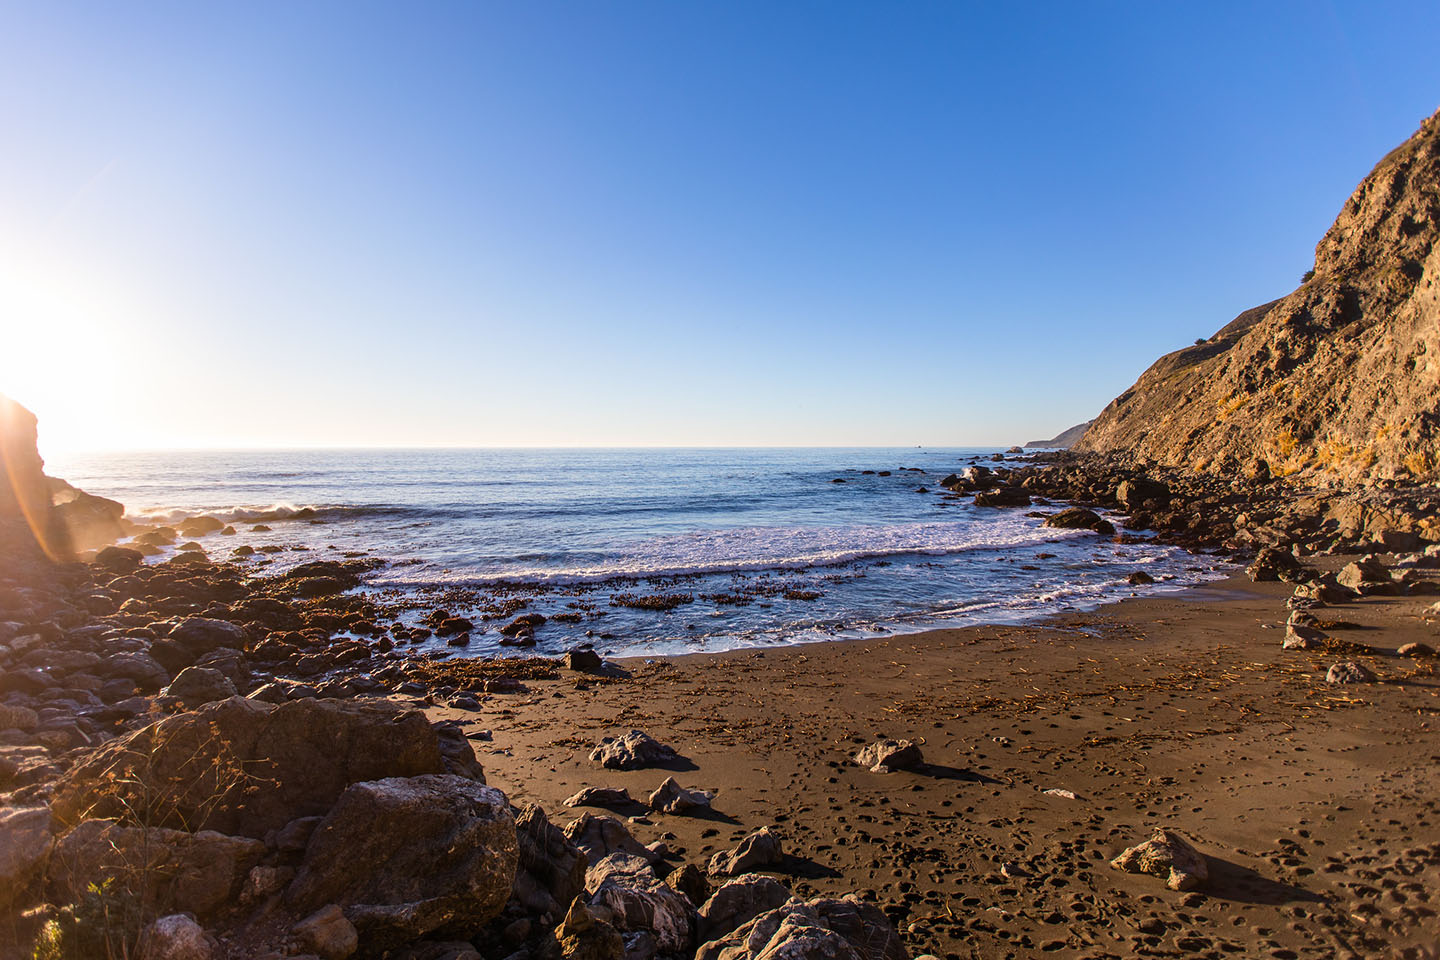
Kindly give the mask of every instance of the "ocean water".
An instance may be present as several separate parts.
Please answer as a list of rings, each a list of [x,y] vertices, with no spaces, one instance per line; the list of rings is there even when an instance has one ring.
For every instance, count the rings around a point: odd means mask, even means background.
[[[1019,509],[981,508],[938,488],[939,479],[974,462],[988,463],[993,449],[531,449],[184,452],[114,453],[53,458],[47,469],[86,490],[120,500],[134,519],[171,523],[203,513],[234,523],[237,534],[207,536],[201,544],[218,560],[242,544],[283,548],[245,561],[259,572],[275,573],[307,560],[359,554],[385,559],[362,586],[411,603],[414,618],[439,605],[457,615],[485,616],[464,653],[481,656],[500,650],[498,629],[516,610],[561,616],[538,631],[535,653],[555,654],[586,640],[610,655],[655,655],[866,636],[946,625],[1015,622],[1071,608],[1088,608],[1138,591],[1172,591],[1225,575],[1218,562],[1154,543],[1119,545],[1095,534],[1049,529],[1027,512],[1059,509],[1056,505]],[[1139,569],[1157,579],[1154,586],[1131,587],[1125,577]]]

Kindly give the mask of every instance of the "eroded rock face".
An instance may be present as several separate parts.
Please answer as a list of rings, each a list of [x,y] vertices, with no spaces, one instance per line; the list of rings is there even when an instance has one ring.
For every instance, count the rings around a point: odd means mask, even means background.
[[[569,840],[561,830],[549,822],[541,808],[533,804],[522,807],[516,818],[516,827],[519,859],[512,897],[529,913],[539,916],[560,917],[572,901],[584,891],[587,863],[586,853]]]
[[[1205,857],[1197,851],[1176,831],[1157,827],[1150,840],[1126,850],[1112,861],[1112,865],[1127,872],[1148,874],[1165,878],[1167,887],[1176,891],[1193,890],[1208,881],[1208,863]]]
[[[697,950],[694,960],[865,960],[905,960],[904,949],[893,927],[879,908],[852,897],[838,899],[821,898],[803,902],[793,900],[781,907],[759,915],[723,938],[706,943]]]
[[[515,823],[503,793],[474,781],[449,774],[387,779],[350,785],[311,836],[299,873],[285,895],[288,905],[299,911],[314,911],[328,904],[338,904],[359,933],[367,951],[383,950],[449,927],[471,932],[499,914],[514,887],[518,858]]]
[[[326,814],[345,788],[356,781],[441,773],[448,771],[435,733],[422,715],[391,707],[335,701],[297,700],[278,705],[235,697],[167,718],[103,745],[75,766],[59,785],[51,807],[62,822],[72,823],[87,817],[124,817],[129,809],[152,803],[157,824],[219,830],[224,833],[260,838],[300,817]],[[126,786],[123,782],[102,788],[109,773],[124,774],[149,786]],[[235,779],[237,766],[246,776]]]
[[[1386,478],[1435,479],[1440,425],[1436,404],[1440,399],[1440,302],[1435,293],[1440,270],[1440,235],[1440,116],[1427,119],[1415,135],[1385,157],[1359,185],[1317,247],[1313,275],[1285,298],[1243,313],[1206,342],[1163,357],[1102,412],[1074,448],[1082,452],[1121,451],[1169,466],[1228,474],[1260,458],[1271,473],[1349,482]]]

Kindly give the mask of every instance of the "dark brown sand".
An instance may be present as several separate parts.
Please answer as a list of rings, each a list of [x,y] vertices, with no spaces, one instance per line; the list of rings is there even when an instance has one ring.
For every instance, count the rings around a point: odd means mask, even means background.
[[[1182,595],[1130,601],[1029,626],[941,630],[886,639],[623,662],[633,679],[601,683],[562,671],[562,679],[530,681],[528,694],[488,697],[476,713],[432,707],[432,719],[454,718],[494,739],[473,741],[491,782],[517,802],[536,801],[561,824],[584,812],[561,801],[585,786],[622,786],[641,801],[672,772],[683,786],[718,791],[710,819],[619,810],[642,843],[665,839],[680,860],[700,865],[754,828],[775,824],[787,841],[787,878],[799,894],[859,892],[885,905],[912,953],[946,957],[1131,956],[1297,957],[1400,956],[1405,946],[1440,944],[1435,907],[1440,896],[1439,679],[1430,662],[1393,656],[1402,643],[1435,640],[1426,597],[1377,598],[1316,612],[1357,624],[1333,635],[1378,647],[1380,656],[1361,657],[1381,678],[1374,684],[1329,686],[1323,676],[1338,656],[1281,650],[1289,586],[1236,579]],[[1198,893],[1172,892],[1158,878],[1121,873],[1108,861],[1160,825],[1179,828],[1210,858],[1211,882]],[[598,738],[636,727],[681,751],[693,769],[622,772],[601,769],[587,757]],[[929,767],[917,772],[874,774],[849,761],[855,750],[878,735],[920,741]]]

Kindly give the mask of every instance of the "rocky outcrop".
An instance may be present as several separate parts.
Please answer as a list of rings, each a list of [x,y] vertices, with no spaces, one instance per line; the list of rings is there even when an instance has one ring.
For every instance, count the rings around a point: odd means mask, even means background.
[[[1055,437],[1049,440],[1039,441],[1030,441],[1024,445],[1026,449],[1070,449],[1084,434],[1094,421],[1088,420],[1063,431]]]
[[[0,395],[0,523],[10,523],[28,530],[30,535],[51,558],[66,559],[77,551],[97,549],[125,535],[124,508],[117,502],[85,493],[64,482],[45,476],[43,461],[38,452],[38,421],[33,413],[8,397]]]
[[[1389,479],[1433,481],[1437,476],[1436,447],[1440,437],[1440,211],[1440,114],[1435,114],[1411,138],[1384,158],[1357,188],[1317,247],[1314,267],[1297,290],[1281,299],[1245,312],[1209,339],[1161,358],[1101,413],[1073,449],[1084,452],[1124,451],[1131,457],[1196,471],[1261,478],[1294,477],[1345,485]]]

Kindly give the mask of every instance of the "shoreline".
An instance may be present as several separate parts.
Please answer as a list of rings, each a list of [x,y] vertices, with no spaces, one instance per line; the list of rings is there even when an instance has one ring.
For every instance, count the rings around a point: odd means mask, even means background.
[[[227,709],[372,711],[373,722],[418,709],[439,739],[447,773],[483,774],[517,809],[535,803],[554,824],[583,835],[586,815],[612,816],[658,859],[634,883],[675,883],[762,828],[779,837],[785,856],[759,867],[799,898],[857,896],[892,924],[908,957],[1131,956],[1410,957],[1433,936],[1440,879],[1440,802],[1433,798],[1434,728],[1440,709],[1436,660],[1396,655],[1402,644],[1431,641],[1440,562],[1428,554],[1405,561],[1392,549],[1354,591],[1336,589],[1336,570],[1386,537],[1400,545],[1418,534],[1336,526],[1317,512],[1286,515],[1298,498],[1228,492],[1201,478],[1174,496],[1162,489],[1131,506],[1156,520],[1157,541],[1215,560],[1259,552],[1251,571],[1161,594],[1141,585],[1136,596],[1030,619],[805,643],[623,658],[468,655],[463,643],[418,655],[405,645],[464,635],[478,625],[425,601],[424,631],[397,622],[402,605],[363,584],[375,559],[313,560],[274,576],[190,551],[151,565],[124,547],[100,551],[90,564],[53,565],[17,552],[0,579],[56,598],[18,613],[12,588],[0,642],[0,675],[30,671],[5,701],[32,719],[0,748],[0,789],[12,807],[50,803],[57,784],[106,740]],[[1160,827],[1178,830],[1200,850],[1212,874],[1203,889],[1179,894],[1154,877],[1119,872],[1109,861]],[[469,938],[485,956],[552,960],[558,914],[511,904]],[[1092,480],[1026,469],[1001,490],[1034,489],[1050,504],[1123,505],[1125,485],[1100,470]],[[276,892],[257,915],[243,898],[204,919],[223,935],[225,959],[251,956],[278,935],[264,910],[288,917]],[[682,760],[639,772],[602,769],[590,756],[599,742],[636,728],[675,748]],[[857,751],[881,738],[912,741],[925,761],[904,771],[878,774],[854,762]],[[683,788],[714,792],[710,807],[684,814],[654,812],[646,800],[669,775]],[[1253,549],[1258,535],[1240,521],[1264,509],[1293,532],[1295,550]],[[616,809],[566,806],[584,788],[627,788],[633,801]],[[495,604],[469,616],[529,633],[525,604]],[[1288,622],[1323,625],[1327,638],[1303,650],[1281,649]],[[1338,660],[1354,660],[1379,678],[1337,687],[1325,675]],[[298,870],[301,851],[272,849],[263,869]],[[1062,512],[1107,538],[1104,519],[1077,505]],[[1295,598],[1335,588],[1329,607]],[[695,909],[704,886],[683,893]]]
[[[1128,600],[1040,625],[971,627],[865,640],[620,661],[633,678],[599,682],[573,674],[527,682],[528,693],[472,711],[430,704],[426,715],[491,739],[473,741],[489,778],[513,797],[538,803],[556,819],[577,814],[639,816],[628,825],[642,843],[663,842],[687,862],[702,861],[758,827],[774,824],[799,859],[785,874],[801,896],[857,891],[886,908],[912,955],[964,956],[1392,956],[1429,934],[1440,884],[1440,804],[1428,797],[1440,684],[1426,663],[1388,655],[1366,658],[1382,679],[1356,693],[1323,682],[1333,655],[1281,651],[1288,584],[1252,584],[1239,577],[1199,590],[1216,595]],[[1121,873],[1107,862],[1160,824],[1181,829],[1206,854],[1220,879],[1202,893],[1172,893],[1152,878]],[[624,787],[640,801],[669,774],[691,789],[718,790],[712,817],[656,816],[642,807],[566,810],[562,801],[585,787]],[[584,754],[598,739],[634,727],[677,749],[695,770],[597,770]],[[1343,608],[1382,649],[1434,635],[1414,597],[1366,601]],[[877,736],[913,739],[932,768],[876,775],[853,765],[850,755]]]

